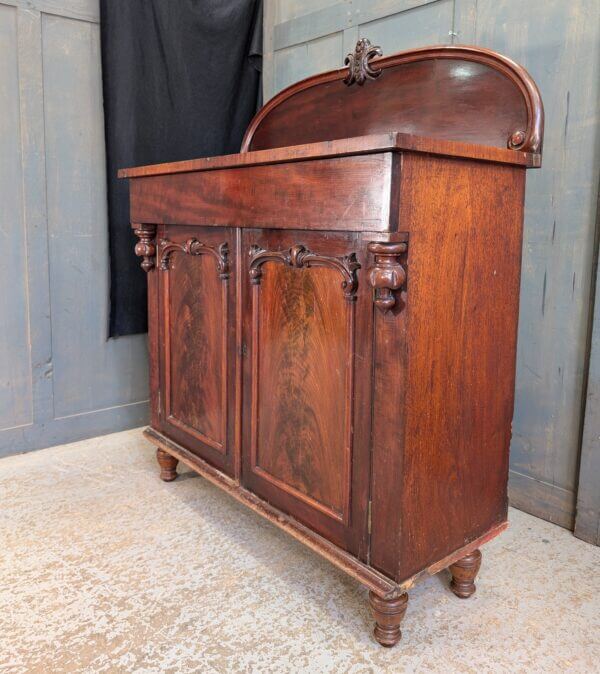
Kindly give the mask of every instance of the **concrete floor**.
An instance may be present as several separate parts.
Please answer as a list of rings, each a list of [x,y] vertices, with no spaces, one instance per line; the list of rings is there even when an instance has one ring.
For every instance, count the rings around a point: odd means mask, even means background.
[[[403,672],[536,672],[598,672],[600,668],[600,549],[575,539],[569,532],[513,509],[510,530],[485,547],[477,594],[466,602],[449,593],[445,574],[427,579],[412,590],[400,645],[387,651],[373,641],[365,591],[348,577],[189,471],[169,485],[158,480],[153,448],[135,430],[0,460],[0,672],[87,672]]]

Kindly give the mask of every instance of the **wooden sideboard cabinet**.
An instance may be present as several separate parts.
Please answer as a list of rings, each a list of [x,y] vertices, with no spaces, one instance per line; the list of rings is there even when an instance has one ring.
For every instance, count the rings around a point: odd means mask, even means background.
[[[240,154],[121,170],[120,175],[130,179],[131,219],[138,241],[135,250],[148,277],[151,374],[151,423],[145,435],[156,445],[162,480],[173,480],[180,460],[368,587],[377,640],[386,647],[398,642],[409,589],[420,576],[450,569],[452,591],[462,599],[472,595],[481,557],[479,547],[507,527],[507,476],[513,402],[525,177],[526,168],[540,166],[544,113],[536,85],[522,68],[496,53],[473,47],[432,47],[381,58],[379,49],[362,39],[344,69],[309,78],[279,93],[260,110],[248,128]]]

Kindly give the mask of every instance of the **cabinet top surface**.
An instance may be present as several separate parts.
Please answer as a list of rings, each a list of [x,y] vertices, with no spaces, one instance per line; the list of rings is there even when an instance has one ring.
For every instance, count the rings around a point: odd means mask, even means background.
[[[192,172],[217,170],[321,159],[354,155],[407,151],[518,165],[526,167],[538,167],[540,163],[540,155],[536,154],[463,142],[442,140],[397,132],[392,132],[351,138],[318,142],[294,146],[252,151],[242,153],[121,169],[118,174],[120,178],[132,178]]]

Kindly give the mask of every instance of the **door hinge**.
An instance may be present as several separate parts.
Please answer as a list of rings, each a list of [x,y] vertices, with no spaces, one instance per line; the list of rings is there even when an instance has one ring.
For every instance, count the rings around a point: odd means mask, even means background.
[[[371,535],[372,529],[372,501],[370,500],[368,501],[367,522],[368,534]]]

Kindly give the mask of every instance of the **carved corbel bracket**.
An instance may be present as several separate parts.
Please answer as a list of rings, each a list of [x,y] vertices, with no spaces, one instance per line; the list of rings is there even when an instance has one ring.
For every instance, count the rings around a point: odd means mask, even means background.
[[[325,267],[334,268],[342,274],[343,280],[341,285],[346,299],[350,301],[355,301],[358,284],[356,272],[361,266],[354,253],[341,257],[326,256],[313,253],[302,245],[296,245],[287,250],[281,251],[267,251],[255,245],[250,248],[250,259],[249,273],[251,284],[259,285],[262,274],[262,265],[267,262],[277,262],[296,268]]]
[[[155,261],[156,249],[155,245],[156,225],[148,224],[140,224],[135,226],[134,233],[140,240],[135,244],[135,254],[142,258],[141,266],[144,271],[148,272],[155,267]]]
[[[372,80],[377,78],[382,74],[382,69],[376,69],[370,64],[370,60],[377,56],[382,56],[382,49],[378,46],[373,46],[367,38],[362,38],[357,42],[354,53],[349,53],[346,57],[344,62],[348,67],[348,73],[343,82],[349,86],[356,82],[361,87],[368,78]]]
[[[227,242],[222,243],[217,247],[212,247],[205,244],[195,238],[191,238],[182,243],[173,242],[167,239],[162,239],[160,243],[159,259],[160,263],[160,270],[165,271],[169,270],[171,254],[178,251],[186,254],[196,256],[204,254],[210,255],[215,259],[220,279],[225,280],[229,278],[230,274],[229,260],[228,259],[229,251]]]
[[[374,265],[369,269],[368,274],[369,281],[375,292],[374,297],[374,302],[378,309],[385,313],[394,307],[396,303],[395,291],[399,290],[404,284],[406,280],[406,271],[399,259],[407,250],[407,242],[392,243],[388,242],[372,242],[368,244],[368,251],[374,255]]]

